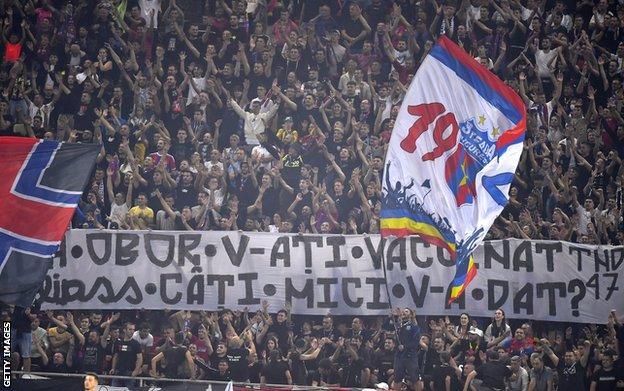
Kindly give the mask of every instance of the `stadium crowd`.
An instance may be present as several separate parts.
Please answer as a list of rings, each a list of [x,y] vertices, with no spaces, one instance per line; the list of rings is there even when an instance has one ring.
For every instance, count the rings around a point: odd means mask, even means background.
[[[593,244],[623,244],[622,193],[624,134],[622,70],[624,55],[624,5],[617,2],[553,0],[519,2],[506,0],[420,1],[407,0],[205,1],[175,0],[27,1],[4,0],[2,4],[3,60],[0,75],[0,135],[20,134],[72,142],[94,142],[102,144],[97,166],[73,223],[73,227],[180,230],[254,230],[287,232],[378,233],[384,155],[403,96],[418,66],[439,35],[446,34],[518,92],[526,104],[528,121],[525,149],[511,192],[510,203],[489,233],[489,238],[513,237],[554,239]]]
[[[91,181],[71,225],[76,228],[187,230],[234,230],[315,233],[378,233],[385,152],[402,99],[417,68],[440,34],[448,36],[520,94],[527,108],[527,137],[508,205],[487,236],[491,239],[512,237],[562,240],[590,244],[624,245],[622,206],[624,134],[622,69],[624,58],[624,4],[607,0],[447,0],[247,0],[73,0],[1,0],[0,4],[2,51],[0,70],[0,135],[19,135],[77,143],[94,142],[102,146]],[[334,321],[331,316],[292,323],[288,309],[271,316],[267,307],[254,314],[239,309],[218,314],[145,312],[117,314],[38,314],[17,310],[12,317],[19,331],[23,365],[51,370],[143,375],[319,385],[421,387],[437,390],[463,389],[467,377],[477,389],[490,390],[603,390],[624,389],[622,366],[622,327],[613,313],[605,326],[580,329],[553,324],[540,325],[539,339],[526,322],[513,330],[498,310],[492,323],[474,323],[466,313],[454,325],[446,318],[417,325],[413,313],[406,309],[392,317]]]
[[[609,312],[607,325],[566,326],[554,328],[547,324],[532,326],[531,322],[506,319],[503,309],[496,310],[491,319],[473,319],[466,312],[453,322],[448,318],[430,318],[419,325],[413,311],[407,308],[394,310],[388,317],[335,317],[329,314],[316,323],[314,317],[292,316],[288,307],[273,310],[264,302],[256,313],[247,309],[216,312],[194,311],[127,311],[103,315],[101,311],[81,312],[35,312],[30,309],[16,308],[12,315],[6,310],[0,316],[4,321],[12,316],[16,345],[12,356],[16,369],[21,361],[24,371],[89,373],[176,379],[201,379],[281,385],[307,385],[314,386],[436,391],[485,390],[533,391],[572,390],[608,391],[624,389],[624,364],[620,358],[624,348],[624,326],[615,311]],[[136,381],[114,379],[112,385],[133,386]]]

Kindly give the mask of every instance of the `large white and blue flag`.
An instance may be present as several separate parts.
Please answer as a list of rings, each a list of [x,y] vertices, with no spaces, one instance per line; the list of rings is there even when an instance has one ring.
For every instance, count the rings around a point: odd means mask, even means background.
[[[475,276],[476,270],[471,253],[484,238],[489,229],[508,201],[508,193],[523,147],[526,120],[524,104],[516,93],[449,39],[442,36],[420,66],[407,92],[393,129],[384,170],[381,218],[381,232],[383,236],[397,236],[418,235],[428,242],[447,249],[456,264],[456,275],[450,286],[450,301],[455,300]]]

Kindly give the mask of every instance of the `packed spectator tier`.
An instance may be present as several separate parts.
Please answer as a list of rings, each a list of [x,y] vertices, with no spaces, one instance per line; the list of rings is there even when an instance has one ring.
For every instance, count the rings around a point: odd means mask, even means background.
[[[624,135],[622,74],[624,6],[610,1],[465,0],[458,2],[297,0],[272,2],[163,0],[73,1],[2,2],[3,61],[0,70],[0,135],[19,135],[72,142],[102,144],[98,162],[72,225],[81,228],[184,230],[236,230],[315,233],[378,233],[382,176],[385,152],[403,96],[417,68],[439,35],[446,35],[521,94],[527,109],[527,138],[506,208],[487,238],[543,238],[591,244],[624,245],[622,202]],[[529,326],[508,331],[499,321],[483,336],[462,320],[455,329],[443,321],[418,328],[420,343],[412,346],[395,331],[370,324],[361,336],[355,323],[342,332],[325,323],[317,329],[307,322],[297,331],[279,313],[275,321],[265,310],[255,315],[175,313],[173,330],[165,327],[159,313],[128,317],[121,328],[115,314],[104,319],[96,313],[73,322],[67,315],[49,316],[50,328],[32,327],[32,350],[21,354],[54,371],[90,369],[132,375],[184,376],[302,384],[364,386],[407,379],[409,386],[420,387],[413,371],[421,374],[424,386],[437,390],[440,381],[451,380],[451,389],[460,389],[458,381],[475,376],[492,389],[552,389],[554,372],[560,389],[622,389],[622,373],[613,348],[621,354],[621,326],[612,314],[607,329],[589,329],[579,341],[570,329],[553,328],[547,339],[534,339]],[[507,384],[488,382],[486,373],[499,373]],[[152,332],[161,336],[162,346],[153,349]],[[410,318],[397,320],[397,327],[416,323]],[[28,317],[23,333],[39,320]],[[398,380],[394,370],[406,375]]]

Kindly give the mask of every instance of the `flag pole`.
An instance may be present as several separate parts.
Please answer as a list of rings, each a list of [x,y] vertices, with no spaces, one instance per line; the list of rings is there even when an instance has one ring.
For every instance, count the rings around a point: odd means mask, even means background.
[[[385,283],[385,288],[388,298],[389,310],[395,332],[396,339],[399,345],[401,344],[399,331],[397,327],[397,323],[393,313],[393,308],[389,286],[389,283],[387,275],[386,260],[385,254],[387,239],[381,236],[382,246],[382,250],[381,257],[383,272]],[[391,238],[399,239],[393,236]]]

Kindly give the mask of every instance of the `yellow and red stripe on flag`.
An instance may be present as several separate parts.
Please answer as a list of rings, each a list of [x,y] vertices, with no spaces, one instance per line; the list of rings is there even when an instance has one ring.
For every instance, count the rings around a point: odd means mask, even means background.
[[[431,244],[445,248],[455,262],[456,270],[454,279],[450,283],[449,300],[453,301],[462,294],[476,274],[476,268],[471,253],[483,239],[489,229],[508,201],[508,192],[521,154],[526,124],[524,104],[515,92],[446,37],[441,37],[423,62],[408,89],[396,121],[389,145],[384,173],[382,205],[380,225],[382,237],[418,235]]]

